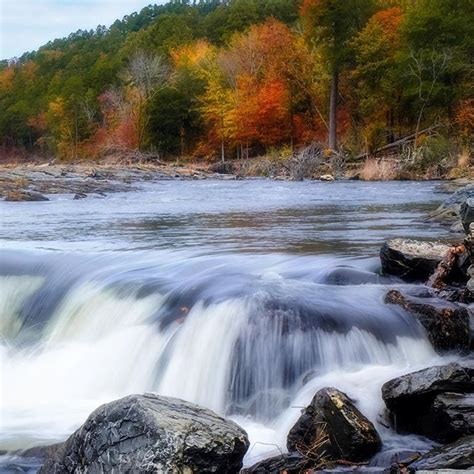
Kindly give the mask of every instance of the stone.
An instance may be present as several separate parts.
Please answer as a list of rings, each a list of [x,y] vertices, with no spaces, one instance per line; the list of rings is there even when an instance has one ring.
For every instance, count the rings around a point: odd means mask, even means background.
[[[462,306],[455,303],[432,297],[419,297],[406,295],[397,290],[390,290],[385,297],[385,303],[399,305],[416,318],[424,328],[430,341],[434,348],[439,353],[444,353],[453,351],[468,352],[470,347],[470,320],[468,311]]]
[[[83,199],[87,197],[87,194],[80,192],[81,193],[76,193],[73,198],[74,200],[78,200]]]
[[[357,408],[353,402],[342,392],[334,388],[323,388],[316,393],[309,406],[304,409],[300,417],[289,433],[287,439],[287,448],[289,452],[297,452],[313,459],[318,456],[328,459],[342,460],[354,462],[369,460],[381,448],[381,440],[374,426]]]
[[[238,473],[241,467],[244,455],[248,448],[249,442],[245,431],[233,422],[225,419],[208,410],[178,399],[163,397],[153,394],[131,395],[104,405],[95,410],[83,425],[65,441],[63,447],[57,450],[56,454],[48,458],[39,473],[87,472],[91,473],[128,472],[153,473],[157,472],[182,473],[200,472],[207,473]]]
[[[474,362],[465,360],[462,364],[454,363],[443,366],[435,366],[402,376],[385,383],[382,387],[382,397],[389,411],[389,416],[392,424],[400,433],[414,433],[423,435],[440,442],[448,442],[472,433],[474,429],[474,401],[473,397],[474,387]]]
[[[409,472],[428,471],[432,472],[443,469],[471,469],[474,465],[474,436],[466,436],[454,442],[432,450],[425,454],[409,465]]]
[[[319,179],[322,181],[335,181],[335,177],[329,174],[323,174],[325,175],[321,175]]]
[[[440,262],[446,255],[450,248],[448,245],[434,242],[427,242],[397,238],[387,242],[381,247],[380,255],[383,273],[385,274],[397,276],[407,281],[426,281],[435,270]]]
[[[474,197],[466,199],[467,200],[460,206],[460,216],[464,231],[468,234],[470,233],[470,226],[474,221]]]

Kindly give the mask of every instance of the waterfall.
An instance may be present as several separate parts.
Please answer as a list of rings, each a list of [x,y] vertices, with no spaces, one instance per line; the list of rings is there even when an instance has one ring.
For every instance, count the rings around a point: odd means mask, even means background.
[[[285,434],[318,388],[329,385],[336,386],[358,400],[361,407],[374,422],[381,408],[380,385],[391,377],[431,363],[436,357],[421,327],[404,311],[384,304],[385,283],[371,269],[371,264],[364,260],[262,258],[265,267],[258,272],[251,256],[173,260],[169,255],[151,259],[147,254],[141,259],[75,257],[45,254],[29,258],[27,266],[17,255],[9,254],[0,279],[2,393],[0,449],[22,448],[63,439],[81,424],[92,410],[102,403],[133,393],[152,391],[192,401],[235,419],[249,431],[252,447],[247,457],[247,464],[275,449],[272,445],[283,447]]]

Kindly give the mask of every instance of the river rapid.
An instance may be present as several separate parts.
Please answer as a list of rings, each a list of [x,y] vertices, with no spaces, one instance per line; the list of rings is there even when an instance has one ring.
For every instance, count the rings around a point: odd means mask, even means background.
[[[400,308],[384,305],[383,298],[388,288],[404,286],[399,281],[380,277],[378,252],[383,241],[396,236],[426,239],[449,238],[447,230],[434,223],[423,223],[420,218],[446,197],[434,182],[290,182],[263,180],[226,181],[207,180],[199,181],[161,181],[142,184],[138,191],[73,200],[71,195],[50,196],[51,202],[0,203],[0,299],[1,363],[0,450],[10,451],[63,440],[85,421],[90,412],[103,403],[130,394],[151,391],[192,401],[233,419],[247,430],[251,445],[244,462],[247,466],[285,449],[286,434],[319,387],[334,386],[356,400],[359,408],[375,423],[384,441],[384,451],[373,459],[372,466],[384,465],[392,452],[404,447],[427,449],[431,444],[419,437],[397,435],[379,423],[383,407],[380,390],[382,384],[393,377],[446,360],[436,355],[420,326]],[[0,470],[7,472],[13,466],[34,472],[37,466],[6,454],[1,457]]]

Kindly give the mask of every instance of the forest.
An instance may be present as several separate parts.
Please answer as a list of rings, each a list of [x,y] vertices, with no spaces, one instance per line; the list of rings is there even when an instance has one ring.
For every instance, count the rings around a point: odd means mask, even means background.
[[[283,156],[311,142],[322,143],[329,154],[335,149],[353,157],[375,153],[411,137],[410,145],[405,151],[408,159],[437,164],[449,156],[470,156],[474,119],[472,64],[474,45],[474,1],[465,0],[173,0],[164,5],[151,5],[114,23],[109,27],[100,26],[91,31],[80,30],[63,39],[55,39],[35,51],[0,63],[0,144],[3,156],[53,157],[63,160],[96,159],[121,150],[155,153],[161,158],[217,161],[275,154]]]

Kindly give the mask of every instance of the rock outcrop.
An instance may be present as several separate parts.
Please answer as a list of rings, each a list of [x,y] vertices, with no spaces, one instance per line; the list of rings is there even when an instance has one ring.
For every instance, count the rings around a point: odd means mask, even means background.
[[[217,415],[211,411],[181,400],[149,394],[143,395],[131,395],[104,405],[95,410],[86,421],[45,463],[41,469],[41,473],[86,473],[129,472],[152,473],[158,472],[177,473],[197,472],[208,473],[237,473],[241,469],[243,456],[250,445],[245,431],[236,424]]]
[[[448,252],[450,247],[440,243],[430,242],[426,242],[404,239],[394,239],[385,243],[381,248],[380,255],[383,273],[385,274],[397,276],[407,281],[426,281],[435,270]]]
[[[397,290],[390,290],[385,297],[385,303],[399,305],[416,318],[426,330],[429,340],[437,352],[442,353],[453,351],[458,351],[465,352],[469,351],[471,335],[469,313],[465,308],[457,304],[434,297],[422,298],[414,296],[405,295]]]
[[[7,201],[13,202],[28,201],[32,202],[37,201],[49,201],[49,198],[40,193],[33,191],[23,190],[20,189],[9,191],[6,195],[4,200]]]
[[[414,433],[423,435],[440,442],[450,442],[467,435],[474,434],[474,363],[466,360],[463,364],[453,363],[443,366],[435,366],[402,376],[385,383],[382,388],[382,396],[389,411],[390,420],[397,431],[404,433]]]
[[[316,393],[309,406],[304,409],[300,417],[289,433],[287,439],[287,447],[289,452],[297,452],[309,458],[314,459],[318,457],[337,460],[342,459],[348,461],[357,462],[370,459],[381,447],[381,440],[374,426],[356,407],[353,402],[345,394],[334,388],[324,388]]]

